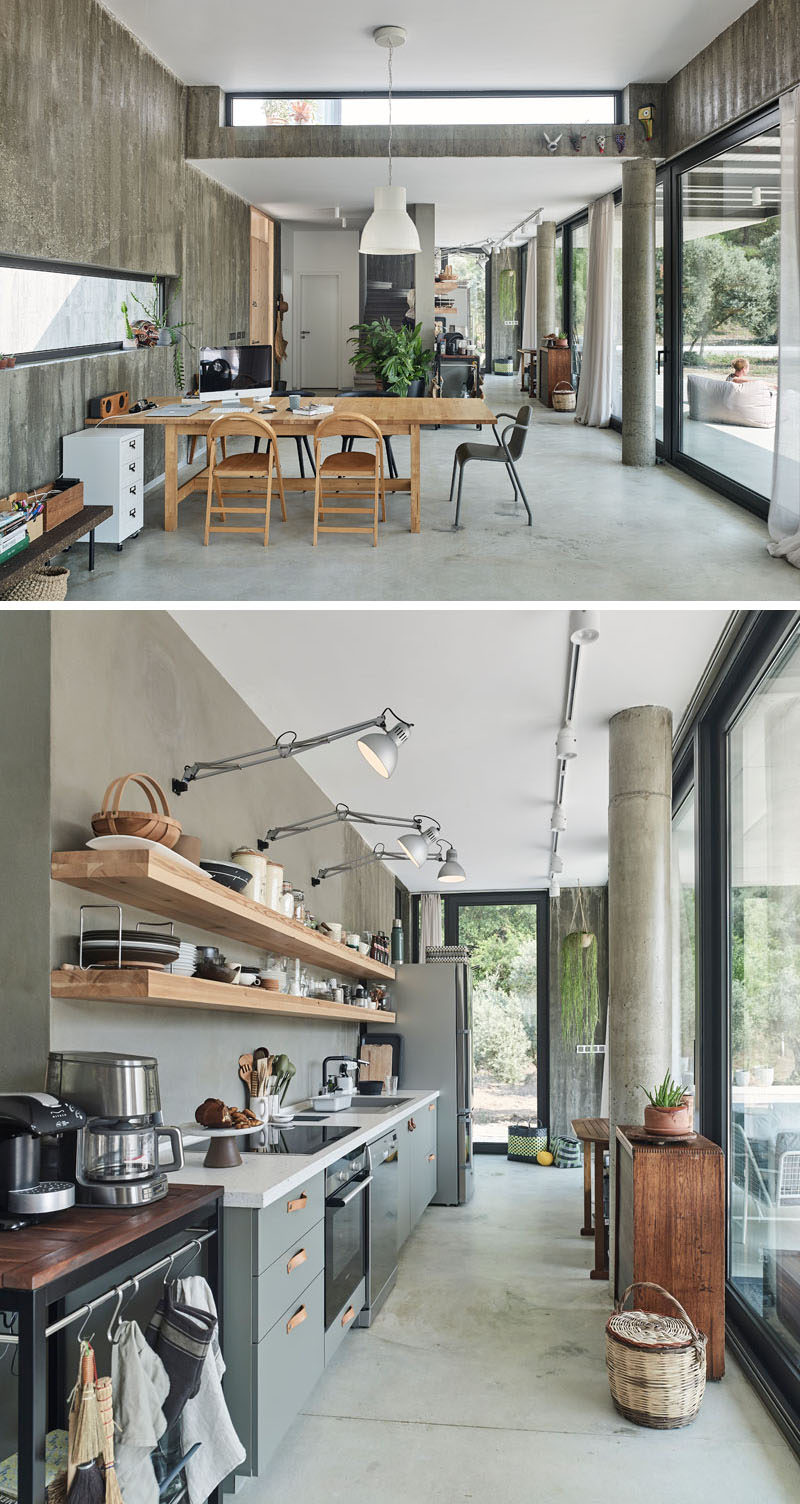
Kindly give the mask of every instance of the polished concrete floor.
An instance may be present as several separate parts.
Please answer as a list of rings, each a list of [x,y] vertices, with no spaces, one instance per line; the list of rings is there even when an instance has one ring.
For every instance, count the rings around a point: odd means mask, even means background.
[[[519,469],[535,516],[529,529],[502,467],[472,464],[466,471],[461,531],[453,532],[449,490],[454,448],[460,442],[479,438],[474,429],[422,433],[422,532],[408,533],[408,500],[395,496],[376,550],[367,537],[327,536],[311,547],[311,495],[290,497],[287,524],[274,509],[270,547],[265,552],[257,536],[213,536],[208,549],[202,546],[203,497],[198,494],[181,503],[179,530],[165,535],[160,489],[146,495],[146,529],[119,554],[110,546],[99,546],[95,575],[86,573],[86,546],[74,549],[69,601],[226,601],[717,600],[735,603],[800,599],[800,572],[767,554],[765,524],[678,471],[665,466],[643,471],[621,467],[619,435],[577,426],[570,415],[558,415],[534,403],[534,423]],[[516,410],[521,401],[517,378],[488,378],[485,393],[493,411]],[[289,439],[280,445],[286,474],[297,474],[296,446]],[[408,474],[408,440],[394,441],[400,471]]]
[[[579,1171],[547,1171],[488,1156],[478,1160],[475,1197],[466,1209],[429,1208],[402,1254],[397,1287],[370,1331],[352,1331],[323,1377],[264,1478],[247,1484],[237,1493],[238,1504],[279,1504],[323,1500],[328,1504],[478,1504],[555,1504],[641,1504],[642,1498],[724,1500],[726,1504],[785,1504],[800,1498],[800,1466],[732,1358],[724,1381],[708,1385],[699,1417],[689,1429],[662,1433],[633,1426],[616,1413],[610,1399],[604,1361],[604,1324],[609,1311],[607,1286],[589,1282],[590,1241],[579,1237],[583,1185]]]

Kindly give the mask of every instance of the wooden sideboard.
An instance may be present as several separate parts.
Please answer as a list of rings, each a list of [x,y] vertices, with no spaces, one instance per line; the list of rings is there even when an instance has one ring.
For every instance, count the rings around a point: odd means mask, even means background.
[[[707,1368],[708,1378],[719,1379],[724,1375],[725,1333],[725,1204],[723,1151],[718,1146],[698,1134],[692,1142],[667,1142],[647,1136],[641,1126],[616,1129],[615,1268],[615,1299],[619,1299],[632,1281],[652,1281],[666,1288],[683,1306],[696,1326],[708,1337]],[[671,1306],[653,1291],[634,1292],[633,1306],[666,1314],[677,1314]]]
[[[552,396],[555,386],[563,381],[571,385],[571,349],[555,347],[550,348],[544,347],[538,351],[537,388],[537,396],[542,403],[549,407],[553,407]]]

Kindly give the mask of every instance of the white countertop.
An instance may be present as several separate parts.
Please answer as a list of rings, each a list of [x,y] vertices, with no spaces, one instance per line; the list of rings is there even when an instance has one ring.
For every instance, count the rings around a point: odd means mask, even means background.
[[[308,1155],[243,1153],[241,1166],[227,1169],[208,1169],[202,1165],[208,1144],[185,1146],[185,1163],[182,1170],[169,1173],[169,1181],[174,1184],[221,1185],[224,1189],[223,1206],[262,1209],[297,1187],[350,1151],[380,1136],[441,1095],[438,1090],[425,1092],[400,1090],[397,1095],[403,1099],[401,1107],[388,1102],[384,1110],[361,1112],[355,1098],[351,1109],[333,1112],[323,1126],[352,1127],[353,1132],[315,1154]]]

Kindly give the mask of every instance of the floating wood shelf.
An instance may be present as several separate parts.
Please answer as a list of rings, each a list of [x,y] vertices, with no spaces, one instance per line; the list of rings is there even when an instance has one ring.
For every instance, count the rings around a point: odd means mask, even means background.
[[[155,914],[200,928],[233,941],[294,958],[331,972],[388,982],[395,980],[394,969],[359,953],[218,884],[211,879],[184,868],[156,852],[135,849],[98,851],[90,849],[53,853],[51,861],[52,879]]]
[[[352,1005],[308,997],[289,995],[263,988],[247,987],[142,968],[119,969],[55,969],[51,974],[51,989],[53,998],[205,1010],[248,1012],[358,1023],[395,1023],[397,1014],[388,1011],[358,1008]]]

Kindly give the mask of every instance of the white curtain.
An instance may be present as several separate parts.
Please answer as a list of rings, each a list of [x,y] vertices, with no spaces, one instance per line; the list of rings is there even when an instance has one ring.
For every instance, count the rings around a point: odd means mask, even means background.
[[[441,895],[437,893],[423,893],[421,897],[420,912],[420,961],[424,963],[428,946],[442,946],[443,942],[442,923],[442,902]]]
[[[536,312],[537,288],[537,238],[533,237],[528,241],[527,252],[527,267],[523,306],[523,316],[521,345],[525,348],[535,349],[537,345]],[[520,376],[525,359],[524,354],[521,358]]]
[[[778,392],[772,494],[768,523],[771,542],[767,545],[771,554],[785,558],[800,569],[800,90],[799,86],[780,97],[781,145],[781,192]]]
[[[586,305],[584,339],[575,421],[584,425],[602,427],[608,426],[611,417],[614,371],[614,306],[613,287],[614,203],[612,195],[607,195],[590,205]]]

